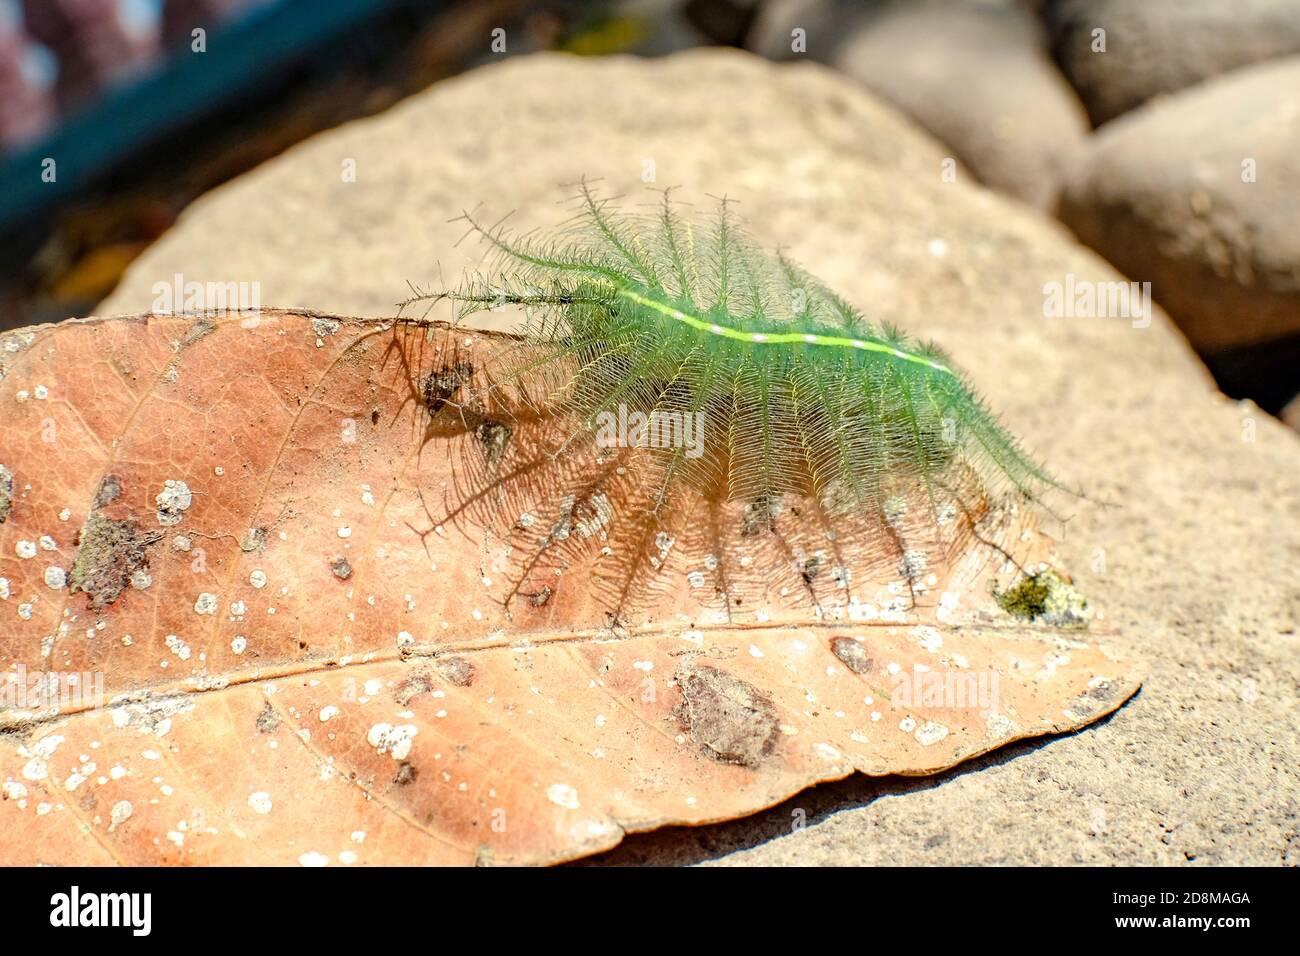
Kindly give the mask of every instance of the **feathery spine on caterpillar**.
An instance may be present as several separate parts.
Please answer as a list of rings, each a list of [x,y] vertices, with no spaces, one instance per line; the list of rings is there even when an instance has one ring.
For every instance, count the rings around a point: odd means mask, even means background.
[[[536,413],[566,413],[580,423],[556,454],[590,445],[600,418],[628,409],[651,420],[655,414],[700,414],[706,424],[702,461],[685,456],[682,448],[653,448],[636,461],[649,472],[642,489],[622,504],[658,520],[675,494],[698,495],[715,502],[735,501],[764,515],[789,498],[811,502],[832,537],[835,524],[866,516],[879,543],[864,547],[896,552],[909,583],[915,572],[899,511],[927,510],[935,539],[967,497],[985,500],[1002,481],[1029,497],[1056,485],[1000,426],[941,352],[888,327],[873,328],[854,309],[784,257],[763,257],[731,222],[725,202],[711,232],[680,219],[666,194],[658,217],[617,217],[582,184],[579,229],[549,243],[508,239],[500,227],[486,228],[464,217],[497,251],[496,269],[470,276],[459,289],[410,299],[458,302],[458,317],[503,304],[520,304],[529,310],[519,343],[486,376],[489,382],[470,403],[513,389]],[[787,316],[774,306],[783,294],[793,301]]]

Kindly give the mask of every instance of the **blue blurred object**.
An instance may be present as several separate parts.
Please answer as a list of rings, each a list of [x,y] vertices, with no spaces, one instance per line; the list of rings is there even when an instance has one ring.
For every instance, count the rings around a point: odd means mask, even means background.
[[[194,121],[305,59],[321,44],[388,9],[412,4],[415,0],[171,0],[161,9],[158,0],[122,0],[114,27],[131,43],[137,71],[67,116],[44,137],[0,158],[0,232],[9,232],[29,218],[70,197],[130,155],[162,140],[170,131]],[[38,0],[28,11],[27,30],[59,56],[60,28],[84,29],[75,18],[104,0]],[[84,95],[82,87],[59,82],[61,94]],[[203,50],[197,50],[190,31],[203,27]],[[85,69],[108,69],[91,54]],[[111,39],[103,49],[117,49],[117,32],[107,31]]]

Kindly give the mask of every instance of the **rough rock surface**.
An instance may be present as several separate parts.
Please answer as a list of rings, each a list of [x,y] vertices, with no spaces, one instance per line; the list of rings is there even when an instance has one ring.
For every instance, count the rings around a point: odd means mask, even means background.
[[[1151,282],[1153,295],[1173,316],[1195,347],[1205,353],[1257,343],[1300,331],[1300,148],[1300,60],[1300,55],[1244,68],[1135,111],[1098,131],[1063,189],[1060,214],[1068,226],[1133,280]]]
[[[138,261],[101,313],[150,308],[152,284],[174,276],[259,280],[263,302],[368,314],[390,314],[407,281],[436,284],[438,259],[449,282],[479,249],[452,245],[462,230],[443,221],[481,200],[494,215],[514,209],[519,227],[553,224],[566,216],[557,184],[588,173],[635,195],[647,158],[656,161],[657,185],[684,184],[692,198],[729,193],[763,242],[781,244],[869,313],[935,338],[952,352],[1007,421],[1066,481],[1083,486],[1091,499],[1055,502],[1069,516],[1060,550],[1077,583],[1127,635],[1123,648],[1151,661],[1143,691],[1108,721],[1068,737],[1006,750],[934,780],[853,780],[813,790],[756,817],[704,829],[635,836],[612,854],[614,860],[690,861],[722,856],[731,863],[1295,863],[1299,860],[1296,697],[1300,671],[1300,601],[1292,572],[1300,561],[1300,439],[1270,416],[1223,399],[1160,311],[1145,329],[1123,319],[1044,319],[1044,284],[1066,280],[1115,281],[1116,273],[1054,223],[978,188],[939,179],[943,149],[849,80],[811,64],[777,66],[734,52],[707,51],[650,62],[618,57],[597,62],[550,56],[514,60],[446,82],[386,113],[317,137],[197,203],[171,234]],[[355,158],[357,182],[342,182],[340,165]]]
[[[1041,207],[1051,205],[1067,158],[1080,144],[1089,129],[1087,117],[1076,95],[1047,56],[1040,23],[1026,10],[1015,5],[955,3],[950,0],[931,0],[856,9],[833,28],[811,29],[808,39],[808,56],[838,68],[905,112],[953,149],[953,155],[987,185]],[[787,16],[787,24],[805,23],[808,13],[794,8]],[[766,31],[787,38],[790,31],[771,24]]]
[[[1101,124],[1158,95],[1173,92],[1244,65],[1300,51],[1300,2],[1294,0],[1153,0],[1048,0],[1044,10],[1056,57],[1082,97],[1095,124]],[[1106,52],[1093,52],[1094,29],[1105,29]]]

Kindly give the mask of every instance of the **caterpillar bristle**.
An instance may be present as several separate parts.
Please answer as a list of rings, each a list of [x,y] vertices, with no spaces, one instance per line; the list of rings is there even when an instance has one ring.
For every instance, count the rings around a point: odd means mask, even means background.
[[[910,586],[922,569],[921,552],[943,556],[965,546],[994,498],[1008,490],[1034,501],[1059,484],[1003,428],[941,349],[887,325],[876,325],[784,254],[766,255],[747,237],[723,199],[710,223],[683,216],[667,189],[650,212],[625,212],[582,182],[576,191],[578,215],[551,239],[511,234],[503,220],[487,226],[471,211],[459,217],[488,244],[488,260],[454,289],[415,293],[402,309],[452,302],[456,324],[475,312],[510,305],[526,312],[517,337],[457,386],[465,433],[510,419],[510,447],[479,456],[461,491],[487,522],[548,501],[534,529],[512,529],[517,541],[529,539],[512,597],[529,594],[539,570],[563,563],[566,549],[590,544],[565,531],[597,520],[605,549],[613,556],[609,602],[618,609],[654,590],[667,565],[669,548],[656,558],[655,534],[767,540],[772,561],[793,575],[793,589],[819,605],[845,584],[821,576],[814,554],[850,550],[856,564],[892,571]],[[728,608],[738,581],[755,571],[728,567],[719,597]],[[439,385],[418,385],[434,417]],[[544,487],[502,477],[545,473]],[[647,440],[646,427],[662,429],[669,441]],[[830,557],[826,565],[845,569],[851,562]],[[562,435],[553,435],[556,420],[571,423]],[[628,422],[641,424],[638,435],[627,434]],[[495,484],[497,501],[482,489]]]

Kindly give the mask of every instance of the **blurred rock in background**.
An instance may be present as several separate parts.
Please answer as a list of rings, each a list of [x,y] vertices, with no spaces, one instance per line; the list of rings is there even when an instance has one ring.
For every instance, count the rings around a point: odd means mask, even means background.
[[[1300,51],[1300,0],[1043,0],[1043,15],[1051,36],[1054,54],[1086,105],[1094,125],[1100,125],[1160,94],[1172,93],[1235,68]],[[1104,40],[1104,51],[1096,48]]]
[[[1062,198],[1061,217],[1077,234],[1133,279],[1151,281],[1158,300],[1176,316],[1183,331],[1199,352],[1211,354],[1300,333],[1300,56],[1244,68],[1146,105],[1102,127],[1093,137]]]
[[[1281,416],[1282,420],[1295,430],[1300,432],[1300,394],[1283,409]]]
[[[1276,415],[1300,390],[1300,103],[1300,0],[1143,0],[1043,0],[1042,9],[1055,56],[1100,126],[1063,195],[1060,215],[1073,230],[1134,280],[1153,282],[1153,296],[1169,311],[1228,394],[1252,399]]]
[[[794,30],[806,30],[808,56],[838,68],[908,114],[947,145],[982,183],[1045,209],[1053,203],[1064,165],[1088,131],[1088,122],[1079,101],[1046,54],[1042,26],[1030,10],[1013,2],[975,2],[956,0],[912,0],[908,2],[839,4],[776,3],[751,34],[751,47],[784,58],[796,56]]]

